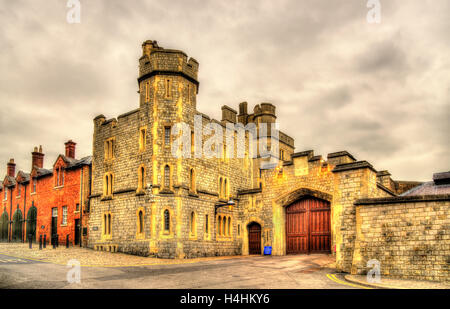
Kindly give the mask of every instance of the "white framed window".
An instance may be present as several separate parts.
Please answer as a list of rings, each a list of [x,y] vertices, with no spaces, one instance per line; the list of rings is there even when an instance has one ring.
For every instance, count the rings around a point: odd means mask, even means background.
[[[67,225],[67,206],[63,206],[62,209],[62,225]]]

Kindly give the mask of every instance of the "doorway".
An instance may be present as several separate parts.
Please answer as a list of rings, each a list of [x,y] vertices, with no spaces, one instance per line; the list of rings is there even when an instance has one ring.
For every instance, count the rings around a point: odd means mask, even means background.
[[[254,222],[253,222],[248,225],[249,245],[249,254],[252,255],[260,255],[261,253],[261,227],[258,223]]]

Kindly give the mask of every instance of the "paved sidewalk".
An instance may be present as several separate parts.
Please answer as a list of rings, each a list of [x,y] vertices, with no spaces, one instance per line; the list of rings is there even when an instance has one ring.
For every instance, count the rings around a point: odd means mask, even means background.
[[[96,251],[88,248],[72,247],[66,249],[64,245],[54,249],[49,245],[45,249],[39,250],[39,244],[33,244],[33,248],[29,249],[28,244],[0,243],[0,254],[4,254],[10,256],[44,262],[48,262],[56,264],[65,265],[72,259],[78,260],[82,266],[89,267],[122,267],[135,266],[158,265],[183,264],[205,261],[209,261],[249,257],[247,256],[230,256],[210,257],[190,259],[163,259],[151,257],[145,257],[132,255],[121,253],[114,253],[102,251]]]
[[[345,279],[350,282],[363,285],[379,288],[390,289],[450,289],[450,283],[444,283],[425,281],[394,279],[386,278],[382,277],[380,283],[371,283],[367,282],[366,276],[362,275],[345,275]]]

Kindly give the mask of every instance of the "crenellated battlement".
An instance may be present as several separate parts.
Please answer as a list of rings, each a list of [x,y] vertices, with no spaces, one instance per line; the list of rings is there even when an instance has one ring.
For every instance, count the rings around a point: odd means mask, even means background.
[[[158,46],[156,41],[147,40],[142,45],[143,54],[139,61],[139,74],[138,81],[140,82],[154,75],[160,74],[161,75],[181,75],[195,84],[198,85],[198,73],[199,63],[193,58],[188,58],[187,54],[180,50],[168,49]]]

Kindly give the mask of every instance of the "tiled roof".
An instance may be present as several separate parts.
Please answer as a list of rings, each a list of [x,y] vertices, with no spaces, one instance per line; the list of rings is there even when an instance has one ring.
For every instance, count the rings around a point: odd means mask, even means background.
[[[69,169],[80,167],[84,165],[91,165],[92,161],[92,156],[88,156],[78,160],[74,159],[71,159],[71,163],[66,167]]]
[[[21,176],[23,180],[21,181],[22,183],[29,182],[30,178],[30,174],[22,171],[19,171],[18,176],[20,175]]]
[[[432,181],[424,183],[423,184],[413,188],[408,191],[404,192],[401,196],[406,196],[427,195],[439,195],[450,194],[450,184],[437,185]]]
[[[50,170],[42,168],[38,168],[37,171],[37,177],[41,177],[49,175],[51,175],[54,173]]]

